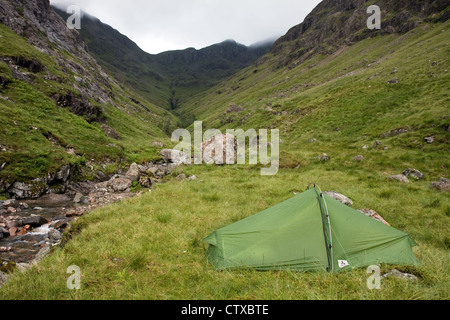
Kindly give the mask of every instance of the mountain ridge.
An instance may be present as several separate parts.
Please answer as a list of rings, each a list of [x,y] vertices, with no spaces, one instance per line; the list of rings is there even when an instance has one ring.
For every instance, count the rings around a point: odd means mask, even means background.
[[[213,86],[229,76],[254,62],[260,57],[269,51],[273,43],[268,39],[250,46],[240,44],[233,40],[228,40],[199,49],[191,48],[172,50],[155,54],[146,53],[134,42],[109,25],[105,24],[99,19],[88,14],[84,13],[81,21],[82,27],[79,31],[88,48],[97,59],[101,65],[112,71],[115,76],[136,88],[144,96],[151,101],[172,110],[176,108],[191,95],[202,91]],[[55,11],[66,20],[69,15],[56,6]]]

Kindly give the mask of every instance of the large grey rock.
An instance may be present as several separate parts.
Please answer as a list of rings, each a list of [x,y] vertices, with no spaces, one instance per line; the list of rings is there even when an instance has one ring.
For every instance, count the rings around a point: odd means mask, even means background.
[[[82,199],[83,195],[84,194],[78,193],[77,192],[73,200],[74,203],[80,203]]]
[[[172,163],[176,165],[189,164],[191,164],[191,160],[189,156],[185,153],[178,150],[169,149],[165,149],[160,152],[160,154],[167,163]]]
[[[34,228],[37,228],[49,222],[44,218],[40,216],[35,216],[33,217],[28,217],[23,219],[22,221],[23,225],[29,225]]]
[[[125,178],[126,178],[134,182],[134,181],[138,181],[140,176],[140,170],[139,166],[135,163],[133,163],[130,167],[125,176]]]
[[[392,277],[400,279],[408,280],[413,281],[417,281],[419,280],[417,276],[410,274],[401,272],[396,269],[393,270],[383,275],[384,278]]]
[[[353,205],[353,201],[349,198],[346,196],[335,191],[325,191],[324,193],[346,205],[349,206]]]
[[[410,182],[408,178],[403,174],[398,174],[400,175],[394,175],[389,177],[389,179],[394,180],[396,180],[403,183],[408,183]]]
[[[18,199],[37,198],[44,194],[49,188],[46,182],[41,178],[37,178],[39,179],[35,179],[30,183],[16,182],[7,190],[14,198]]]
[[[423,178],[424,176],[420,171],[415,169],[409,168],[402,173],[406,176],[406,177],[416,179],[414,180],[419,180]]]
[[[431,183],[431,187],[438,190],[446,191],[450,191],[450,179],[444,178],[441,177],[439,181],[435,181]]]
[[[133,182],[131,180],[124,177],[114,177],[108,182],[108,186],[115,192],[121,192],[125,191],[131,187]]]
[[[227,133],[212,138],[202,143],[203,161],[207,164],[213,164],[213,163],[221,165],[224,164],[235,164],[237,160],[237,142],[235,136]]]
[[[318,160],[321,162],[326,162],[332,159],[331,158],[331,157],[326,154],[327,153],[323,153],[323,154],[318,156]]]
[[[383,219],[381,215],[380,215],[375,211],[371,209],[358,209],[358,211],[366,215],[367,216],[372,218],[376,220],[389,226],[391,225],[387,222],[387,221]]]

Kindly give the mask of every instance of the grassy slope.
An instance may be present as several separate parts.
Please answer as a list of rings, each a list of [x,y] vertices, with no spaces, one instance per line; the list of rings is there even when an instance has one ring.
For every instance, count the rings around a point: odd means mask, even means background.
[[[187,173],[199,175],[199,180],[191,182],[174,181],[159,185],[152,192],[140,197],[96,211],[78,221],[71,229],[82,229],[63,249],[58,249],[38,266],[24,274],[17,274],[12,281],[0,290],[0,298],[5,299],[448,299],[448,251],[439,243],[440,233],[446,233],[444,225],[448,222],[443,202],[430,206],[428,202],[442,197],[427,188],[427,183],[419,183],[408,187],[408,192],[399,199],[396,195],[405,192],[405,187],[390,182],[381,191],[377,185],[386,183],[381,179],[372,179],[371,184],[359,182],[359,177],[340,171],[325,172],[319,164],[304,170],[286,169],[273,178],[261,177],[257,169],[242,167],[195,167],[184,169]],[[275,272],[258,272],[247,270],[216,272],[206,260],[203,238],[216,229],[255,213],[292,196],[294,191],[302,190],[309,181],[318,181],[321,185],[344,192],[355,200],[355,207],[374,207],[396,227],[411,233],[420,245],[414,250],[423,265],[414,269],[398,267],[400,270],[412,272],[422,278],[417,283],[394,279],[382,280],[382,290],[369,291],[366,286],[367,275],[363,269],[337,275],[321,273]],[[66,289],[67,276],[66,270],[69,265],[79,265],[82,273],[82,289],[76,292]],[[382,271],[389,271],[392,267],[383,266]],[[181,196],[183,201],[175,201]]]
[[[0,298],[7,299],[400,299],[449,299],[450,275],[448,260],[450,203],[448,194],[430,189],[430,182],[448,174],[449,133],[439,127],[448,124],[448,112],[449,56],[448,23],[428,25],[402,36],[394,35],[367,40],[343,50],[332,57],[317,57],[292,70],[284,69],[272,70],[273,59],[263,66],[242,71],[240,75],[192,101],[190,110],[209,127],[218,127],[231,101],[246,108],[229,127],[242,127],[241,119],[248,113],[244,128],[267,128],[273,125],[281,130],[282,170],[274,177],[261,177],[258,167],[238,166],[195,166],[181,169],[187,174],[196,174],[200,179],[190,182],[173,181],[156,186],[152,192],[94,212],[80,219],[74,226],[71,240],[36,267],[24,274],[18,274],[0,292]],[[206,259],[203,238],[216,229],[258,212],[292,196],[294,191],[303,191],[310,182],[316,182],[325,190],[336,190],[354,199],[354,208],[373,208],[395,227],[410,234],[420,244],[414,250],[422,265],[416,268],[398,267],[402,271],[414,273],[421,279],[416,283],[396,279],[383,279],[381,290],[369,291],[366,286],[368,276],[363,269],[337,275],[314,273],[236,271],[216,273]],[[425,174],[424,180],[403,184],[387,179],[387,174],[401,173],[406,167],[415,167]],[[74,264],[82,270],[82,290],[74,292],[66,289],[67,267]],[[401,127],[411,127],[409,132],[395,137],[379,138],[382,133]],[[319,163],[316,156],[324,151],[333,158],[329,163]],[[285,115],[273,116],[271,111],[264,111],[270,101],[273,111],[287,111]],[[436,143],[429,145],[423,142],[423,136],[435,135]],[[371,148],[376,139],[390,150]],[[357,154],[363,154],[367,160],[362,163],[351,160]],[[388,86],[387,81],[399,77],[400,83]],[[309,138],[319,139],[316,143],[306,144]],[[393,266],[383,266],[382,271],[392,270]],[[366,144],[371,147],[366,151],[361,148]],[[307,88],[303,84],[316,85]]]
[[[0,153],[0,163],[9,163],[1,173],[1,177],[11,181],[18,180],[25,180],[45,175],[48,171],[57,171],[63,163],[81,164],[87,159],[103,160],[107,158],[113,160],[126,159],[130,161],[148,160],[157,156],[157,150],[151,146],[151,141],[168,139],[161,129],[166,122],[173,123],[177,120],[166,111],[153,105],[147,104],[146,108],[128,99],[137,95],[129,89],[111,83],[113,99],[118,107],[108,104],[101,105],[91,100],[92,105],[100,107],[110,126],[120,134],[123,139],[118,141],[108,137],[101,129],[101,125],[95,122],[89,123],[82,117],[72,114],[68,108],[61,108],[49,97],[59,94],[64,94],[68,91],[77,94],[73,87],[74,74],[66,73],[47,56],[31,46],[22,38],[3,25],[0,25],[0,57],[22,57],[29,60],[35,59],[45,66],[44,71],[31,75],[34,79],[31,84],[14,78],[7,64],[0,60],[0,75],[9,81],[6,88],[0,89],[0,123],[0,143],[8,151]],[[50,133],[58,139],[62,146],[55,146],[46,137]],[[63,146],[75,148],[78,156],[67,154]],[[68,52],[61,52],[65,59],[70,60],[77,59]],[[62,81],[44,80],[48,74],[61,79]],[[22,73],[27,70],[18,68]]]

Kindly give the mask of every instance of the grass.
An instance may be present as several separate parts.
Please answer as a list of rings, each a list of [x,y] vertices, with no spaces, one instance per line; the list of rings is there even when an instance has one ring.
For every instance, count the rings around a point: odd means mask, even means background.
[[[28,272],[15,274],[11,281],[0,290],[0,299],[214,299],[220,300],[249,299],[386,299],[405,300],[428,299],[449,299],[448,228],[449,219],[444,204],[448,199],[418,182],[416,192],[410,192],[411,186],[396,184],[390,185],[388,191],[403,197],[379,197],[378,190],[386,186],[386,179],[381,175],[360,183],[360,174],[349,174],[344,170],[323,171],[321,164],[313,164],[306,170],[283,169],[275,177],[262,177],[256,168],[245,166],[205,167],[201,166],[184,168],[185,174],[196,174],[199,178],[194,181],[179,182],[174,179],[166,183],[157,185],[151,193],[97,210],[78,220],[72,228],[70,241]],[[382,280],[382,290],[371,291],[366,286],[368,274],[362,269],[340,274],[290,272],[261,272],[242,270],[216,272],[206,259],[204,237],[219,228],[256,213],[293,196],[292,190],[303,190],[313,180],[326,189],[342,192],[353,199],[355,208],[373,208],[395,227],[409,233],[419,244],[414,250],[422,265],[413,269],[397,266],[402,271],[415,273],[421,279],[416,283],[391,278]],[[82,289],[76,292],[68,290],[66,268],[71,265],[80,266],[82,274]],[[392,270],[394,266],[382,266],[383,273]],[[441,201],[429,202],[430,197]],[[182,201],[174,201],[181,197]]]
[[[0,63],[0,77],[7,80],[6,86],[0,88],[0,143],[7,151],[0,153],[0,164],[7,163],[6,167],[0,173],[0,178],[9,182],[20,181],[25,182],[58,170],[63,164],[81,165],[88,159],[93,159],[99,162],[145,162],[159,158],[158,149],[150,144],[154,141],[169,142],[168,136],[162,130],[164,124],[168,130],[177,122],[176,118],[163,109],[141,99],[143,103],[129,97],[139,97],[127,87],[109,83],[110,88],[102,88],[110,93],[111,101],[102,104],[92,99],[88,102],[100,109],[108,124],[120,135],[121,139],[117,140],[109,137],[102,131],[101,124],[84,117],[71,113],[70,108],[60,108],[53,98],[59,94],[64,95],[68,93],[79,96],[74,80],[77,75],[70,71],[66,72],[48,55],[41,52],[5,26],[0,24],[0,58],[8,59],[15,57],[37,61],[43,66],[43,70],[35,73],[21,67],[17,68],[27,79],[15,79],[9,65],[2,59]],[[84,63],[67,51],[57,51],[65,60],[82,65]],[[66,148],[75,148],[76,155],[66,153]],[[87,82],[96,81],[89,78]]]
[[[449,176],[450,160],[448,156],[450,135],[443,127],[448,126],[449,49],[448,32],[450,23],[424,24],[404,35],[391,35],[365,40],[329,56],[317,55],[294,68],[280,68],[278,57],[270,54],[264,64],[247,68],[208,91],[191,98],[177,111],[185,119],[203,119],[205,128],[280,128],[281,169],[276,176],[260,176],[260,166],[195,166],[183,168],[183,173],[198,175],[198,180],[181,182],[174,179],[155,186],[152,192],[95,211],[77,221],[65,237],[64,245],[28,272],[15,274],[9,283],[0,290],[0,299],[274,299],[345,299],[446,300],[450,299],[449,234],[450,201],[448,193],[430,189],[430,182]],[[371,291],[366,287],[367,270],[355,270],[342,274],[284,272],[260,272],[245,270],[216,272],[206,259],[204,238],[215,230],[249,216],[289,198],[315,181],[324,190],[334,190],[350,197],[354,202],[353,208],[369,208],[375,210],[394,227],[408,233],[420,245],[413,250],[422,264],[418,267],[382,266],[383,273],[395,268],[419,276],[419,281],[411,282],[398,279],[382,279],[382,290]],[[127,159],[141,161],[151,159],[156,153],[146,143],[155,122],[136,121],[135,114],[127,115],[110,106],[104,109],[113,126],[125,137],[118,143]],[[74,292],[66,289],[67,269],[71,265],[80,266],[82,274],[82,289]],[[401,173],[407,168],[416,168],[424,174],[424,179],[406,184],[390,180],[388,176]],[[46,166],[45,160],[53,153],[50,147],[40,149],[32,142],[40,136],[26,135],[32,140],[21,143],[32,147],[36,166]],[[98,127],[85,124],[84,134],[92,133],[92,143],[106,137],[99,135]],[[20,141],[20,131],[12,130],[2,133],[1,140],[9,134]],[[231,103],[243,106],[243,111],[226,113]],[[316,158],[325,151],[331,158],[330,162],[320,163]],[[59,138],[70,141],[70,135],[61,127]],[[24,110],[13,110],[12,105],[5,102],[8,112],[22,114]],[[406,129],[401,135],[386,134],[400,128]],[[428,145],[423,139],[433,135],[435,142]],[[363,155],[365,161],[355,162],[353,157]],[[401,81],[396,84],[387,84],[394,77]],[[108,153],[99,146],[99,154]],[[373,147],[377,139],[382,146]],[[306,143],[314,137],[317,142]]]

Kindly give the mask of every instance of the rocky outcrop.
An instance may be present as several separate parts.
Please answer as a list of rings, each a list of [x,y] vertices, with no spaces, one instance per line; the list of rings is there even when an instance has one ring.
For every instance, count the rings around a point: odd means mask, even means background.
[[[102,110],[89,101],[94,101],[99,104],[108,103],[116,105],[111,96],[111,84],[116,82],[103,71],[92,56],[88,53],[86,45],[81,38],[77,30],[70,30],[64,20],[54,10],[48,0],[0,0],[0,21],[16,33],[26,38],[28,42],[50,57],[67,73],[74,74],[73,82],[68,84],[73,87],[74,91],[54,94],[50,96],[57,105],[69,108],[75,114],[86,117],[90,121],[105,121]],[[42,77],[49,80],[64,81],[46,69],[42,62],[36,59],[27,59],[19,55],[12,57],[1,57],[9,66],[14,77],[24,81],[31,82],[31,78],[19,71],[17,67],[24,68],[33,73],[43,71],[47,74]],[[61,51],[69,51],[76,59],[61,55]],[[76,79],[90,79],[88,84]]]
[[[17,181],[11,184],[3,190],[8,192],[12,198],[18,199],[37,198],[45,194],[50,190],[52,185],[59,185],[59,192],[65,192],[69,180],[74,172],[74,168],[70,165],[64,165],[57,171],[52,173],[48,173],[45,177],[36,178],[29,182],[23,182]],[[3,186],[6,187],[7,183]]]
[[[276,54],[280,54],[279,67],[286,66],[295,67],[316,53],[331,54],[344,45],[350,45],[358,41],[383,34],[406,33],[421,24],[424,20],[446,21],[449,17],[448,10],[444,11],[449,4],[444,0],[430,1],[420,1],[400,0],[396,1],[380,0],[374,3],[380,7],[382,16],[382,30],[368,30],[367,25],[367,19],[371,16],[366,13],[370,3],[365,0],[324,0],[306,17],[302,23],[290,29],[286,35],[277,40],[273,47],[272,52]]]

